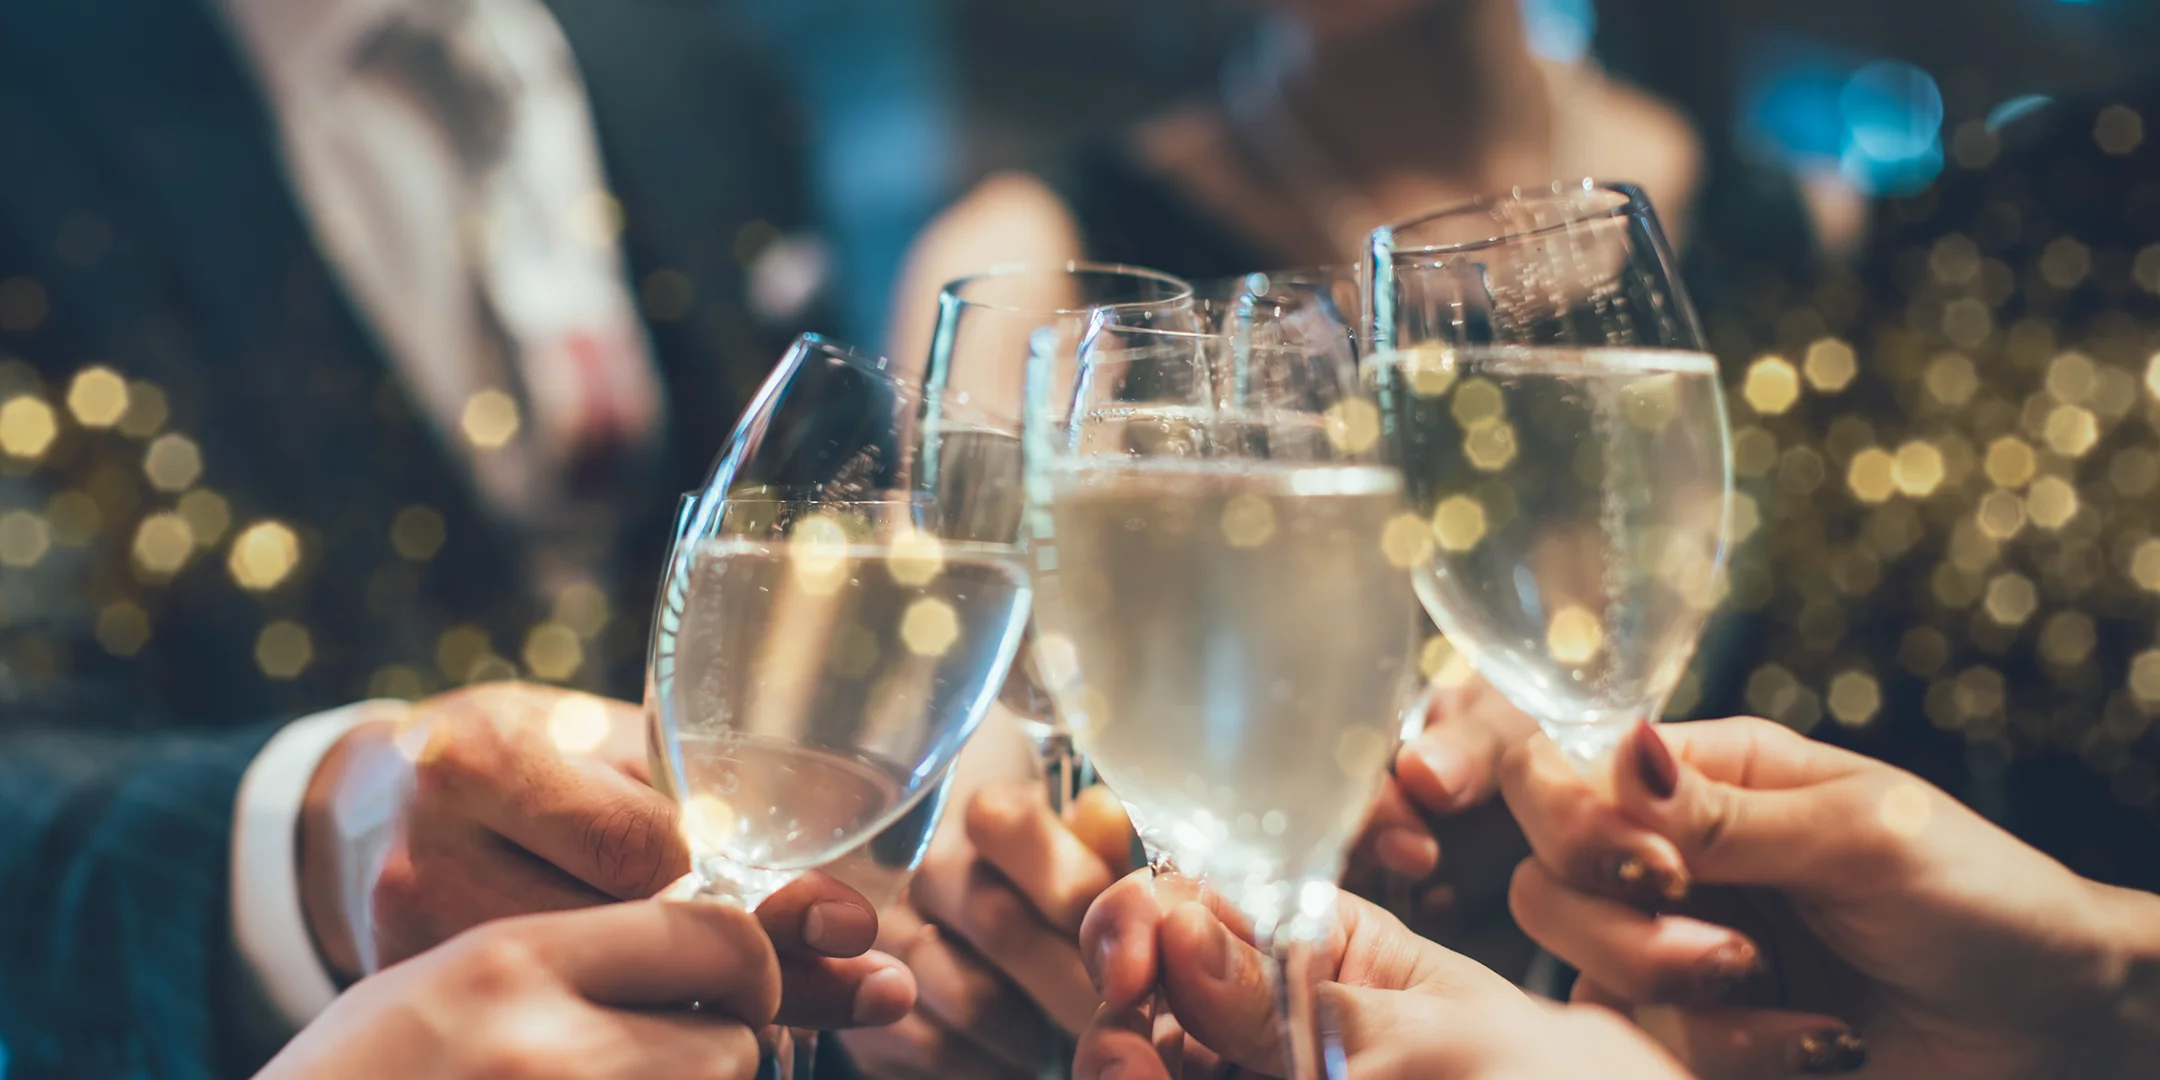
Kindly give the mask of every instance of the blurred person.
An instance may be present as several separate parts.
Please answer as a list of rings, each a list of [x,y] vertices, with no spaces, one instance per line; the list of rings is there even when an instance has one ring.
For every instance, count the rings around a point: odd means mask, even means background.
[[[332,1077],[396,1077],[450,1080],[602,1080],[665,1076],[729,1080],[754,1076],[761,1057],[757,1034],[775,1021],[821,1027],[880,1021],[902,1013],[912,995],[904,967],[873,963],[803,965],[819,952],[858,957],[872,940],[866,925],[852,942],[814,946],[803,938],[809,912],[828,902],[862,906],[862,898],[814,875],[783,890],[753,914],[724,904],[668,902],[629,903],[497,920],[360,981],[271,1060],[256,1080],[325,1080]]]
[[[1252,11],[1252,44],[1227,61],[1216,95],[1163,112],[1105,145],[1091,147],[1033,174],[1000,174],[983,182],[925,229],[915,244],[896,297],[890,344],[896,356],[915,357],[927,347],[936,289],[946,281],[999,261],[1055,263],[1077,258],[1144,265],[1198,281],[1264,269],[1353,264],[1363,258],[1371,228],[1443,205],[1516,186],[1542,186],[1557,177],[1595,175],[1641,182],[1677,229],[1691,201],[1699,165],[1696,136],[1677,113],[1587,66],[1546,61],[1531,52],[1515,0],[1271,0]]]
[[[1518,919],[1545,947],[1582,970],[1573,997],[1633,1012],[1705,1079],[1801,1075],[2130,1078],[2160,1071],[2160,897],[2083,879],[1907,771],[1811,740],[1769,721],[1741,718],[1638,728],[1618,752],[1610,784],[1590,782],[1541,736],[1508,756],[1505,795],[1537,852],[1517,870],[1511,900]]]
[[[1560,1006],[1528,995],[1495,972],[1417,935],[1380,908],[1346,894],[1329,940],[1321,946],[1318,1002],[1338,1038],[1348,1075],[1375,1080],[1537,1080],[1583,1074],[1632,1080],[1683,1080],[1688,1074],[1641,1031],[1602,1008]],[[1242,919],[1213,896],[1163,907],[1144,873],[1129,876],[1103,895],[1086,916],[1083,941],[1106,1002],[1083,1037],[1074,1074],[1080,1080],[1174,1080],[1163,1059],[1175,1060],[1179,1077],[1281,1076],[1286,1059],[1272,962],[1253,946]],[[1159,1054],[1147,1012],[1159,988],[1184,1030],[1181,1044]]]
[[[638,710],[590,694],[639,694],[649,598],[678,493],[694,486],[749,393],[815,302],[818,274],[792,105],[720,6],[618,0],[116,0],[110,3],[0,5],[0,814],[0,1046],[10,1075],[205,1077],[246,1073],[354,980],[489,919],[649,896],[687,866],[670,804],[646,785]],[[862,904],[836,904],[806,934],[868,936],[874,915]]]

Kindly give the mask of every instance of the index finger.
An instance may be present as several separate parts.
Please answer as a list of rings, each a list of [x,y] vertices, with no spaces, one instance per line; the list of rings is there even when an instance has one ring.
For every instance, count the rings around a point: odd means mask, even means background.
[[[1607,796],[1577,770],[1550,739],[1539,734],[1506,756],[1502,770],[1502,794],[1539,862],[1559,878],[1608,897],[1649,909],[1684,898],[1692,878],[1673,841],[1627,819]]]
[[[1501,762],[1507,752],[1536,732],[1536,722],[1502,696],[1480,682],[1457,691],[1435,693],[1430,700],[1427,723],[1398,753],[1393,771],[1408,798],[1432,812],[1456,812],[1490,799],[1498,788]]]
[[[436,800],[617,900],[648,898],[689,870],[689,854],[674,801],[603,762],[568,750],[550,718],[564,701],[601,702],[607,710],[634,711],[628,704],[534,687],[496,685],[468,690],[440,701],[425,721],[432,726],[415,767],[422,798]]]
[[[1080,1038],[1073,1064],[1073,1080],[1097,1080],[1108,1076],[1119,1080],[1171,1080],[1167,1069],[1155,1050],[1152,1040],[1153,1020],[1139,1005],[1118,1008],[1106,1004],[1101,1006]]]
[[[1163,915],[1153,887],[1153,871],[1144,868],[1131,873],[1104,891],[1090,908],[1080,926],[1081,951],[1091,979],[1111,1012],[1139,1006],[1151,996],[1156,980],[1156,929]]]

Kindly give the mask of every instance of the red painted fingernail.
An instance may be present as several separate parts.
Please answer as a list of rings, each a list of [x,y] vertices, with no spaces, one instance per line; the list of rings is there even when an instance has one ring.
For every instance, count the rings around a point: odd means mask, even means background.
[[[1638,769],[1643,783],[1653,796],[1660,799],[1669,798],[1675,793],[1679,777],[1676,764],[1667,746],[1648,721],[1639,721],[1633,738]]]

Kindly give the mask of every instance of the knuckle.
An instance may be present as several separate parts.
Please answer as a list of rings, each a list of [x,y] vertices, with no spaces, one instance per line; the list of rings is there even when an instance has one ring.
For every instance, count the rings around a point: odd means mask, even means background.
[[[649,896],[665,886],[679,846],[665,806],[657,803],[651,805],[626,800],[610,807],[586,823],[581,846],[601,879],[593,884],[612,894],[625,899]]]
[[[415,776],[422,798],[440,798],[491,785],[506,754],[501,734],[485,715],[452,702],[446,703],[433,719],[431,732],[426,747],[415,766]]]
[[[1731,792],[1713,787],[1710,794],[1705,797],[1700,815],[1692,825],[1687,841],[1692,853],[1700,857],[1713,859],[1722,854],[1729,838],[1744,832],[1745,800],[1733,797]]]
[[[501,999],[524,988],[546,975],[545,964],[511,922],[502,922],[468,931],[458,937],[450,952],[450,958],[466,991],[482,999]]]

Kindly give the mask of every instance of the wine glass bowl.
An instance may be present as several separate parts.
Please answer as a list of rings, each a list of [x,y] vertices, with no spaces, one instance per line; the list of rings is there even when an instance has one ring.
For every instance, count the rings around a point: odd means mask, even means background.
[[[1666,350],[1557,350],[1501,346],[1412,354],[1393,360],[1389,378],[1402,388],[1387,416],[1398,434],[1408,502],[1430,529],[1416,544],[1430,552],[1413,577],[1419,596],[1447,638],[1495,688],[1539,721],[1548,734],[1579,759],[1596,759],[1637,720],[1655,720],[1685,670],[1707,618],[1721,597],[1729,479],[1723,403],[1714,362],[1705,354]]]
[[[1719,378],[1653,209],[1637,188],[1584,182],[1474,201],[1375,231],[1367,273],[1365,376],[1374,384],[1391,458],[1402,470],[1409,501],[1430,526],[1416,589],[1436,625],[1487,681],[1531,716],[1579,763],[1599,761],[1634,721],[1658,719],[1721,595],[1731,486],[1730,434]]]
[[[1104,312],[1085,344],[1069,410],[1041,402],[1064,386],[1046,355],[1032,365],[1028,425],[1030,571],[1037,595],[1034,650],[1037,667],[1080,747],[1126,806],[1155,864],[1204,881],[1249,918],[1258,939],[1283,959],[1293,1077],[1320,1076],[1310,952],[1329,926],[1347,849],[1387,771],[1414,649],[1411,559],[1395,538],[1424,526],[1403,512],[1401,476],[1378,460],[1378,412],[1336,354],[1219,335],[1132,327]]]
[[[936,484],[923,468],[930,448],[958,433],[979,444],[1000,435],[1016,448],[1017,424],[954,402],[931,421],[922,391],[878,359],[808,337],[794,347],[771,376],[703,489],[685,501],[656,616],[646,694],[658,767],[680,802],[694,869],[683,889],[752,907],[804,871],[833,862],[901,819],[943,783],[963,743],[985,713],[1018,645],[1031,597],[1017,543],[1018,517],[974,514],[979,488],[1018,480],[974,469],[972,453],[951,454]]]
[[[1191,286],[1178,278],[1145,268],[1071,261],[1053,265],[1008,264],[950,282],[942,288],[924,376],[927,407],[936,411],[946,401],[1020,416],[1027,405],[1024,392],[1031,356],[1049,356],[1064,387],[1075,377],[1080,346],[1096,313],[1110,311],[1132,325],[1197,330],[1198,315]],[[1036,670],[1031,649],[1024,647],[998,697],[1038,748],[1052,808],[1062,810],[1084,774]],[[1002,442],[984,452],[1009,453],[1014,486],[1006,499],[982,511],[1007,510],[1016,517],[1023,501],[1016,483],[1022,471],[1018,449]],[[1069,406],[1069,396],[1057,395],[1054,407]],[[939,460],[933,457],[928,465],[934,476]]]

